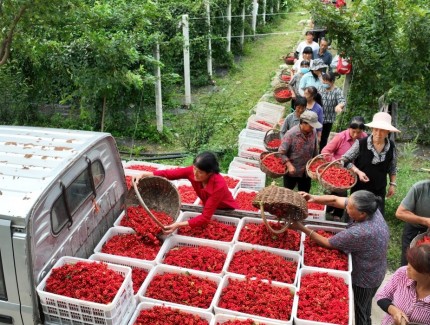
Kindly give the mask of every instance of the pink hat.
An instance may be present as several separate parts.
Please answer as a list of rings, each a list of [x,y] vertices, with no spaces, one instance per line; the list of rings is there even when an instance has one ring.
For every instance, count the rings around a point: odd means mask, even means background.
[[[377,112],[379,113],[374,114],[372,122],[365,125],[371,128],[375,128],[380,129],[387,130],[391,132],[402,132],[396,128],[391,124],[392,120],[391,115],[385,112]]]

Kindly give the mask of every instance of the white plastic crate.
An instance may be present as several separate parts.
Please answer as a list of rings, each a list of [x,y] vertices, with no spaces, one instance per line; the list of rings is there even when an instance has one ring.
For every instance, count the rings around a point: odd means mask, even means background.
[[[180,310],[181,312],[198,316],[202,319],[206,320],[210,324],[212,324],[214,317],[212,313],[204,311],[200,309],[190,307],[183,305],[179,307],[170,303],[164,302],[160,303],[146,302],[139,303],[128,324],[129,325],[134,325],[141,311],[151,309],[156,306],[167,307],[174,309]]]
[[[230,166],[236,166],[241,167],[245,169],[256,170],[254,169],[260,170],[259,167],[259,162],[255,160],[251,159],[244,158],[240,157],[234,157],[230,164]]]
[[[244,251],[252,251],[252,250],[269,252],[269,253],[280,256],[285,260],[292,262],[297,264],[295,268],[295,277],[293,283],[289,284],[295,285],[297,284],[299,269],[301,257],[299,253],[294,252],[281,249],[276,249],[268,247],[254,245],[246,243],[238,243],[240,242],[234,244],[233,248],[228,255],[227,260],[224,266],[224,270],[223,270],[225,274],[236,274],[236,273],[228,271],[231,262],[237,252]],[[277,280],[279,282],[283,282],[278,280]]]
[[[236,230],[231,241],[226,242],[222,242],[217,240],[214,240],[198,238],[199,240],[206,241],[221,243],[226,243],[230,245],[233,244],[234,238],[235,237],[238,230],[238,227],[240,220],[239,218],[230,217],[215,215],[213,215],[211,220],[215,220],[221,223],[234,226]],[[183,212],[180,217],[176,220],[179,222],[187,221],[190,219],[195,217],[199,215],[199,213],[189,212]],[[194,238],[196,237],[191,237],[178,234],[178,230],[175,230],[173,234],[176,236],[186,238]]]
[[[228,244],[222,242],[208,241],[203,240],[198,238],[179,236],[172,236],[165,241],[157,257],[156,262],[158,264],[163,264],[165,258],[167,254],[172,248],[179,247],[210,247],[216,249],[225,253],[226,257],[224,264],[225,265],[227,258],[232,247]],[[216,272],[204,271],[219,275],[223,275],[224,266],[221,271],[217,273]]]
[[[298,298],[296,292],[296,287],[292,285],[283,283],[282,282],[272,281],[271,285],[275,287],[288,288],[294,295],[291,316],[288,321],[264,317],[246,313],[244,313],[227,309],[218,307],[219,300],[220,300],[223,289],[228,286],[230,279],[245,281],[246,277],[242,275],[230,274],[226,274],[223,278],[221,283],[218,289],[216,296],[214,300],[214,306],[215,314],[238,315],[236,316],[249,317],[255,319],[261,322],[265,322],[268,321],[276,324],[291,325],[293,324],[293,313],[296,308],[297,310],[296,304],[297,306]],[[266,283],[270,282],[266,280],[261,280]]]
[[[118,261],[124,260],[125,262],[129,260],[142,261],[148,262],[152,264],[155,264],[156,257],[152,260],[146,260],[129,257],[123,256],[114,255],[110,254],[102,253],[102,248],[103,246],[108,240],[117,235],[124,234],[132,234],[136,233],[132,228],[122,227],[112,227],[108,229],[108,230],[94,249],[94,253],[101,254],[99,255],[116,256],[114,257],[118,259]]]
[[[255,114],[262,116],[271,116],[273,120],[274,121],[278,121],[285,113],[285,106],[262,101],[258,102],[255,108]]]
[[[241,230],[249,224],[263,224],[263,220],[261,218],[245,217],[243,218],[242,218],[238,226],[238,228],[235,235],[234,242],[235,244],[240,243],[250,244],[250,243],[243,242],[239,241],[240,234]],[[300,254],[302,250],[302,245],[300,241],[299,246],[299,250],[289,250],[282,248],[277,248],[269,247],[276,250],[287,251],[298,253]],[[252,244],[255,247],[259,247],[264,248],[269,246],[258,245],[256,244]],[[299,231],[295,231],[299,234],[299,238],[301,238],[302,233]],[[270,218],[269,221],[271,221]],[[271,220],[274,221],[276,220]]]
[[[175,186],[179,189],[180,186],[191,186],[192,191],[195,193],[194,188],[193,190],[192,185],[190,181],[186,180],[178,180],[177,182],[176,180]],[[198,200],[199,202],[199,198],[196,193],[196,200],[194,202],[190,203],[184,203],[186,204],[197,205]]]
[[[348,325],[352,325],[354,322],[354,317],[353,294],[351,276],[348,272],[339,271],[313,268],[308,268],[304,267],[300,269],[298,281],[297,292],[300,292],[300,286],[302,277],[308,274],[319,272],[320,273],[326,273],[330,275],[338,278],[342,278],[348,286],[349,298],[349,318]],[[321,322],[307,320],[301,319],[297,317],[298,305],[300,298],[299,296],[297,303],[293,307],[294,324],[297,325],[333,325],[333,324]]]
[[[135,301],[133,297],[133,293],[131,275],[131,270],[129,267],[107,263],[108,268],[124,276],[124,280],[112,302],[108,304],[104,304],[86,301],[68,297],[44,291],[47,279],[51,276],[52,269],[39,284],[36,289],[39,296],[43,311],[47,322],[55,322],[75,324],[77,323],[94,324],[102,324],[111,325],[120,324],[122,320],[128,313],[131,305],[134,306]],[[52,268],[57,268],[67,264],[75,264],[78,262],[93,262],[86,259],[64,256],[59,259]]]
[[[345,229],[341,228],[327,226],[309,225],[308,225],[306,225],[306,227],[314,231],[321,230],[335,234]],[[321,268],[313,266],[306,265],[304,261],[305,251],[304,242],[306,238],[306,237],[305,233],[302,233],[301,236],[301,243],[300,243],[302,255],[301,258],[301,263],[303,267],[314,268],[326,271],[334,271],[331,269]],[[351,254],[347,254],[348,256],[348,271],[342,271],[351,273],[352,271],[352,259]]]
[[[242,178],[241,188],[244,188],[256,190],[260,190],[265,187],[266,179],[266,174],[264,173],[260,170],[249,170],[243,171],[245,170],[236,169],[232,168],[234,169],[229,169],[228,173],[231,175],[234,175]]]
[[[250,159],[253,159],[259,162],[261,153],[267,151],[264,146],[265,145],[255,145],[247,144],[243,144],[240,146],[238,151],[239,157]],[[248,151],[250,150],[248,149],[255,149],[253,148],[263,151],[261,152]]]
[[[134,170],[138,171],[143,172],[143,170],[138,170],[130,168],[134,165],[145,166],[152,167],[156,169],[160,169],[164,167],[165,165],[143,161],[139,161],[131,160],[133,161],[129,161],[124,164],[124,170]]]
[[[92,254],[89,258],[89,260],[96,261],[98,261],[108,263],[125,266],[129,267],[133,270],[134,269],[142,269],[148,272],[149,273],[154,266],[154,264],[143,261],[139,261],[134,259],[130,259],[128,260],[124,258],[120,259],[116,258],[118,257],[114,255],[103,254],[95,253],[97,254]],[[134,295],[135,298],[137,302],[138,298],[137,291]]]
[[[258,320],[257,319],[253,317],[242,316],[223,314],[216,314],[211,325],[223,324],[230,321],[234,321],[236,320],[241,321],[245,321],[249,319],[250,319],[256,322],[257,325],[257,321],[261,324],[261,320]],[[264,325],[277,325],[280,323],[270,321],[269,319],[268,319],[264,321]]]
[[[223,177],[227,176],[236,181],[237,181],[237,183],[234,188],[229,187],[229,188],[232,193],[233,196],[241,186],[242,180],[242,178],[234,175],[221,173],[221,174]]]
[[[307,219],[312,220],[320,221],[323,220],[323,221],[326,220],[326,211],[327,207],[328,206],[324,205],[324,209],[322,210],[308,209],[308,215]]]
[[[188,306],[188,307],[206,311],[211,313],[213,306],[214,300],[219,288],[219,286],[222,280],[222,277],[211,273],[193,270],[167,265],[160,264],[154,267],[151,271],[138,293],[139,298],[141,302],[163,303],[164,301],[147,297],[146,298],[145,294],[153,278],[157,275],[161,275],[166,273],[181,274],[192,275],[215,282],[218,287],[211,302],[209,307],[207,309],[192,306]],[[170,302],[168,303],[179,308],[187,305]]]
[[[276,124],[276,120],[275,122],[268,120],[263,116],[259,116],[254,114],[248,117],[247,124],[246,128],[253,130],[257,130],[259,131],[266,132],[269,130],[274,128]],[[264,122],[262,123],[258,122],[260,121]],[[268,125],[265,124],[267,123]]]
[[[251,130],[251,129],[246,128],[241,131],[239,135],[238,142],[239,146],[243,144],[249,144],[253,145],[254,144],[264,146],[264,142],[265,132],[255,130]]]
[[[234,196],[235,200],[241,193],[252,193],[256,194],[259,192],[256,190],[244,188],[240,188],[236,193]],[[257,211],[244,210],[239,208],[239,209],[236,210],[246,211],[247,213],[256,214],[256,217],[260,212],[260,210],[258,208]],[[250,203],[252,203],[251,201]]]

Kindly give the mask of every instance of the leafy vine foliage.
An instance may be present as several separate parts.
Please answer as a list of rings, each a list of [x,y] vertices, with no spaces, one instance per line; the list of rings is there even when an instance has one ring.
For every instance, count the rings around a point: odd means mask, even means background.
[[[316,0],[312,0],[308,6],[314,18],[322,25],[326,26],[329,32],[329,37],[337,43],[338,51],[353,59],[353,74],[351,87],[348,100],[349,115],[365,115],[369,121],[378,108],[378,100],[382,95],[388,103],[397,102],[399,106],[399,122],[405,139],[413,139],[417,134],[421,142],[430,143],[430,131],[428,122],[430,105],[430,80],[428,76],[430,71],[430,58],[429,54],[430,44],[430,2],[426,0],[369,0],[354,1],[346,10],[337,10],[331,6],[327,6]]]
[[[241,51],[240,38],[232,38],[232,52],[227,52],[227,34],[228,22],[226,16],[227,0],[209,0],[211,19],[210,30],[206,20],[206,0],[99,0],[66,0],[13,0],[0,2],[0,44],[8,44],[0,49],[2,57],[7,53],[7,60],[0,67],[0,123],[7,124],[47,125],[59,127],[100,130],[103,110],[107,109],[103,129],[116,135],[148,137],[155,131],[154,120],[155,110],[154,73],[155,67],[160,66],[162,75],[163,103],[165,112],[180,105],[173,94],[181,92],[183,68],[183,42],[181,20],[183,14],[189,14],[191,45],[192,81],[193,85],[206,85],[210,80],[207,70],[208,37],[212,39],[212,53],[215,68],[230,68],[234,66],[233,56]],[[232,35],[240,35],[243,25],[247,34],[251,34],[251,22],[252,0],[232,0]],[[278,9],[278,0],[267,0],[268,13]],[[157,43],[160,47],[160,61],[154,60],[154,50]],[[170,136],[167,128],[156,140],[165,140]],[[246,16],[245,22],[240,16],[244,7]],[[267,22],[273,18],[268,15]]]

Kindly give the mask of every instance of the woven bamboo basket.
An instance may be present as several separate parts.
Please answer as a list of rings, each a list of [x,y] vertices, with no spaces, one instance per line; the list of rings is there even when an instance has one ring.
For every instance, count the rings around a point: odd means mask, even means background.
[[[277,178],[281,177],[287,173],[287,170],[285,166],[284,170],[284,173],[277,173],[273,171],[272,171],[265,166],[264,161],[266,158],[273,155],[279,158],[281,158],[281,153],[275,152],[264,152],[260,154],[260,161],[259,165],[261,170],[262,171],[268,176],[272,178]]]
[[[151,177],[140,178],[137,182],[133,181],[133,187],[128,191],[126,199],[126,206],[132,206],[141,205],[158,226],[164,229],[164,225],[152,214],[150,210],[154,210],[166,213],[175,221],[179,215],[181,203],[179,194],[175,186],[165,178],[156,176],[149,176]]]
[[[337,159],[327,164],[321,165],[316,169],[317,178],[322,187],[329,191],[337,193],[342,193],[351,188],[357,183],[357,176],[353,171],[349,170],[342,166],[341,159]],[[354,179],[354,183],[349,186],[345,187],[338,187],[333,184],[330,183],[323,179],[323,176],[326,171],[333,165],[337,165],[336,167],[346,170]]]
[[[415,247],[419,241],[423,239],[425,237],[430,237],[430,227],[426,232],[418,235],[412,240],[410,244],[410,248]]]
[[[266,131],[264,138],[264,146],[268,152],[277,152],[279,147],[271,147],[267,144],[271,141],[276,139],[280,139],[280,130],[274,129],[268,129],[270,130]]]
[[[294,52],[290,52],[288,55],[284,56],[284,60],[285,64],[290,65],[294,65]]]
[[[284,90],[290,90],[289,86],[279,86],[274,90],[273,95],[276,101],[280,102],[281,103],[288,102],[292,97],[291,93],[290,91],[290,96],[286,97],[282,97],[278,95],[279,93],[280,92]]]
[[[293,221],[301,221],[307,218],[307,202],[301,195],[296,192],[273,184],[260,190],[254,199],[252,204],[257,208],[261,209],[261,216],[266,227],[273,233],[277,234],[285,232]],[[266,211],[277,217],[284,224],[282,228],[278,230],[272,228],[266,218],[265,211]]]
[[[330,156],[326,154],[320,154],[309,160],[306,164],[306,170],[307,174],[311,179],[316,180],[318,179],[316,172],[311,171],[310,168],[311,167],[313,163],[323,162],[324,164],[328,164],[329,162],[324,158]]]
[[[291,77],[292,78],[290,69],[284,69],[280,72],[279,77],[279,79],[281,82],[288,83],[291,81]]]

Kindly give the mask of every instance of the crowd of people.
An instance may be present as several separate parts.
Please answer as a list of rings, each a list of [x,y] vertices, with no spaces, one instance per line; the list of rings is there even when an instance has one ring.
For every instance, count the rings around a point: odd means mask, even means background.
[[[351,275],[354,295],[355,325],[372,325],[371,314],[372,301],[376,295],[377,303],[386,314],[381,324],[430,324],[430,244],[424,244],[410,248],[412,240],[418,235],[430,231],[430,180],[421,181],[412,186],[396,211],[396,217],[405,222],[402,237],[401,268],[397,270],[385,286],[380,288],[387,271],[387,255],[389,236],[389,229],[385,220],[385,199],[393,196],[396,191],[397,160],[395,143],[389,137],[390,133],[400,132],[392,123],[391,114],[384,112],[375,113],[370,123],[365,123],[363,116],[356,116],[351,119],[347,129],[338,133],[328,142],[328,139],[337,115],[346,110],[346,101],[342,91],[335,84],[335,73],[331,71],[329,62],[332,58],[327,48],[327,40],[321,38],[319,44],[312,39],[312,32],[307,32],[304,41],[300,43],[297,49],[297,59],[299,63],[294,70],[293,99],[294,112],[288,115],[281,129],[281,145],[279,149],[288,170],[284,178],[284,186],[290,189],[297,188],[300,194],[309,202],[315,202],[332,207],[333,220],[347,222],[347,228],[328,239],[316,233],[299,222],[293,223],[293,228],[303,232],[319,245],[331,249],[337,249],[351,254],[353,266]],[[346,191],[339,193],[328,193],[324,195],[310,195],[311,181],[306,172],[305,164],[320,152],[327,161],[336,160],[357,175],[357,182],[350,190],[349,199]],[[367,126],[370,130],[369,135],[364,131]],[[308,60],[310,71],[306,70]]]
[[[391,132],[400,132],[392,123],[391,116],[385,112],[375,113],[370,124],[361,116],[356,116],[351,119],[347,129],[338,133],[328,142],[329,135],[337,115],[346,109],[346,102],[342,92],[335,84],[335,73],[329,69],[332,57],[327,48],[328,42],[322,38],[319,44],[314,41],[312,32],[307,32],[304,41],[297,47],[297,61],[290,84],[293,96],[292,106],[293,112],[287,115],[280,131],[281,143],[279,150],[287,171],[283,179],[283,185],[293,191],[296,187],[305,200],[333,207],[332,213],[334,220],[347,222],[346,228],[328,239],[298,222],[292,223],[292,228],[304,233],[318,245],[331,249],[337,249],[351,254],[353,266],[351,276],[354,295],[355,325],[372,325],[371,314],[372,301],[376,295],[377,304],[387,313],[381,324],[430,324],[430,244],[425,244],[409,249],[412,240],[418,235],[428,231],[430,227],[430,180],[421,181],[412,186],[396,211],[396,217],[405,222],[403,232],[401,266],[384,287],[380,288],[387,271],[387,252],[390,233],[385,218],[385,199],[394,195],[397,187],[396,178],[397,164],[395,143],[388,137]],[[211,152],[203,152],[196,156],[191,166],[173,169],[142,173],[141,177],[160,176],[169,179],[188,179],[203,204],[202,213],[187,221],[174,223],[165,227],[164,234],[170,234],[180,227],[205,227],[217,209],[233,210],[238,207],[222,176],[216,155]],[[306,163],[321,152],[328,161],[338,160],[358,176],[357,183],[351,188],[349,198],[347,192],[318,195],[310,194],[312,182],[306,171]],[[369,135],[364,131],[367,126],[370,130]]]

